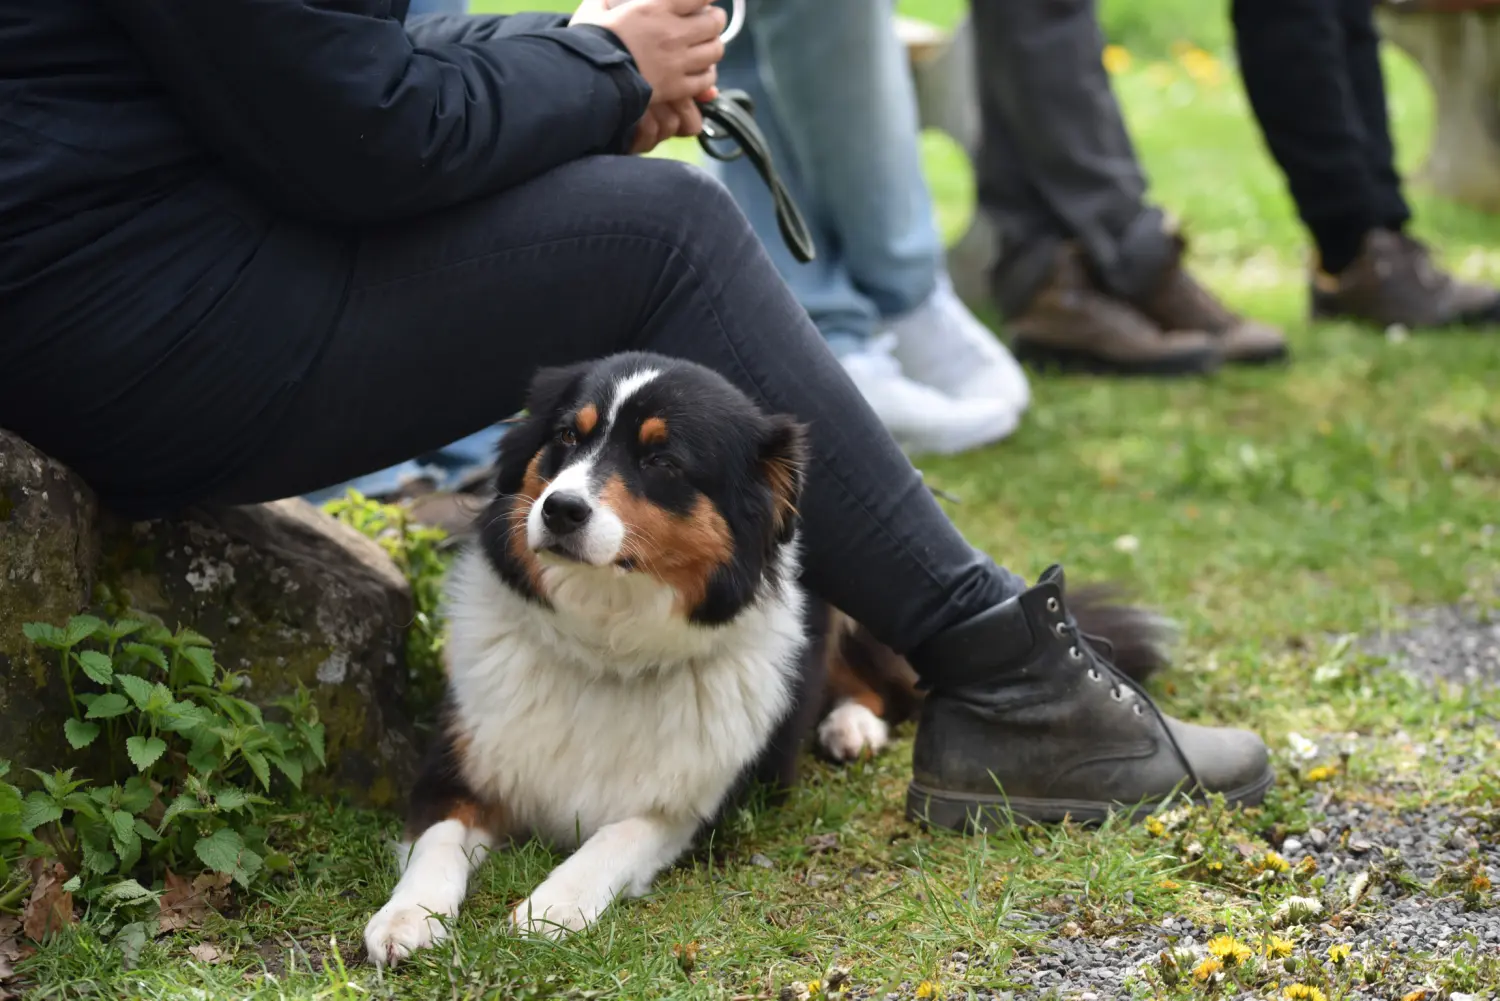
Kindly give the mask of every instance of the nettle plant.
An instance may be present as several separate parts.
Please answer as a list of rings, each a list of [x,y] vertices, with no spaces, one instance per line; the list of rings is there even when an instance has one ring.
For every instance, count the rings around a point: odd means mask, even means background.
[[[278,701],[280,720],[268,720],[258,706],[238,696],[247,679],[216,664],[210,642],[196,632],[133,619],[108,622],[84,614],[59,627],[35,622],[23,628],[34,646],[54,652],[72,710],[63,735],[76,751],[88,754],[112,779],[108,786],[73,777],[77,767],[36,773],[42,787],[22,797],[13,785],[0,789],[0,854],[11,869],[19,856],[54,857],[74,875],[66,888],[92,900],[136,874],[153,878],[167,867],[181,872],[212,869],[247,887],[264,874],[288,866],[288,859],[270,848],[260,820],[278,776],[299,789],[306,774],[324,765],[324,730],[307,690]],[[23,889],[11,871],[6,873],[7,893]]]

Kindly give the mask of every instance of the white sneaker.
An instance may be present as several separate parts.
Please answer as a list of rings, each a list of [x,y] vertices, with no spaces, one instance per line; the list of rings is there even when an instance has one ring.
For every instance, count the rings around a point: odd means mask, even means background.
[[[993,399],[1003,401],[1011,408],[1023,412],[1030,403],[1029,383],[1023,369],[1002,342],[970,311],[956,293],[946,273],[931,296],[916,309],[889,322],[886,329],[895,339],[894,354],[903,371],[911,378],[959,399]]]
[[[1021,410],[1003,400],[982,398],[956,399],[906,377],[890,352],[894,340],[888,337],[874,340],[865,350],[841,357],[842,365],[879,419],[901,446],[911,452],[953,454],[1000,440],[1013,432],[1019,424]]]

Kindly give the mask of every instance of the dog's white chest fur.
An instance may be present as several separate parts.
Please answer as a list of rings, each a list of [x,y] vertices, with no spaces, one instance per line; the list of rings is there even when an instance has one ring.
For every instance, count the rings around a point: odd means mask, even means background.
[[[675,610],[675,594],[643,575],[555,564],[544,570],[552,611],[528,601],[500,582],[477,551],[461,558],[450,579],[450,688],[465,749],[465,779],[480,797],[500,804],[517,824],[569,846],[612,823],[652,815],[675,821],[708,819],[786,713],[803,642],[802,595],[795,581],[795,557],[789,545],[782,559],[781,585],[726,625],[710,628],[687,624]]]

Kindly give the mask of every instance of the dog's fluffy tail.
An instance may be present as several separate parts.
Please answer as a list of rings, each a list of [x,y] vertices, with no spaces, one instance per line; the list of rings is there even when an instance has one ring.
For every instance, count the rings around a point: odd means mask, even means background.
[[[1177,634],[1176,625],[1169,619],[1148,609],[1122,602],[1120,588],[1107,582],[1069,587],[1067,604],[1081,631],[1107,641],[1112,649],[1111,661],[1123,674],[1139,682],[1171,664],[1170,647]]]

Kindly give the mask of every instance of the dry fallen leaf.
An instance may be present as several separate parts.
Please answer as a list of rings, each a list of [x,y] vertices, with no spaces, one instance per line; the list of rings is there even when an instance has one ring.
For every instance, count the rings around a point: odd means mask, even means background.
[[[206,964],[214,964],[222,961],[225,957],[216,946],[209,943],[201,943],[190,947],[188,951],[198,960]]]
[[[33,859],[32,864],[33,888],[23,912],[23,931],[28,938],[40,942],[48,935],[56,932],[73,923],[73,902],[71,892],[64,890],[63,885],[69,877],[62,863],[53,863],[49,866],[41,859]]]
[[[15,976],[13,966],[16,961],[26,958],[35,952],[34,947],[21,939],[22,925],[20,918],[9,915],[0,915],[0,1001],[8,1001],[17,996],[5,987],[5,982]]]
[[[201,925],[211,911],[222,908],[228,901],[228,887],[232,877],[228,874],[204,873],[190,881],[167,870],[165,878],[165,890],[160,899],[159,908],[159,931],[163,933]]]
[[[19,938],[21,931],[21,923],[18,918],[8,915],[0,915],[0,981],[11,975],[10,964],[22,957],[22,944]]]
[[[673,946],[672,953],[685,974],[691,974],[696,966],[700,946],[696,940],[685,944],[680,943]]]

